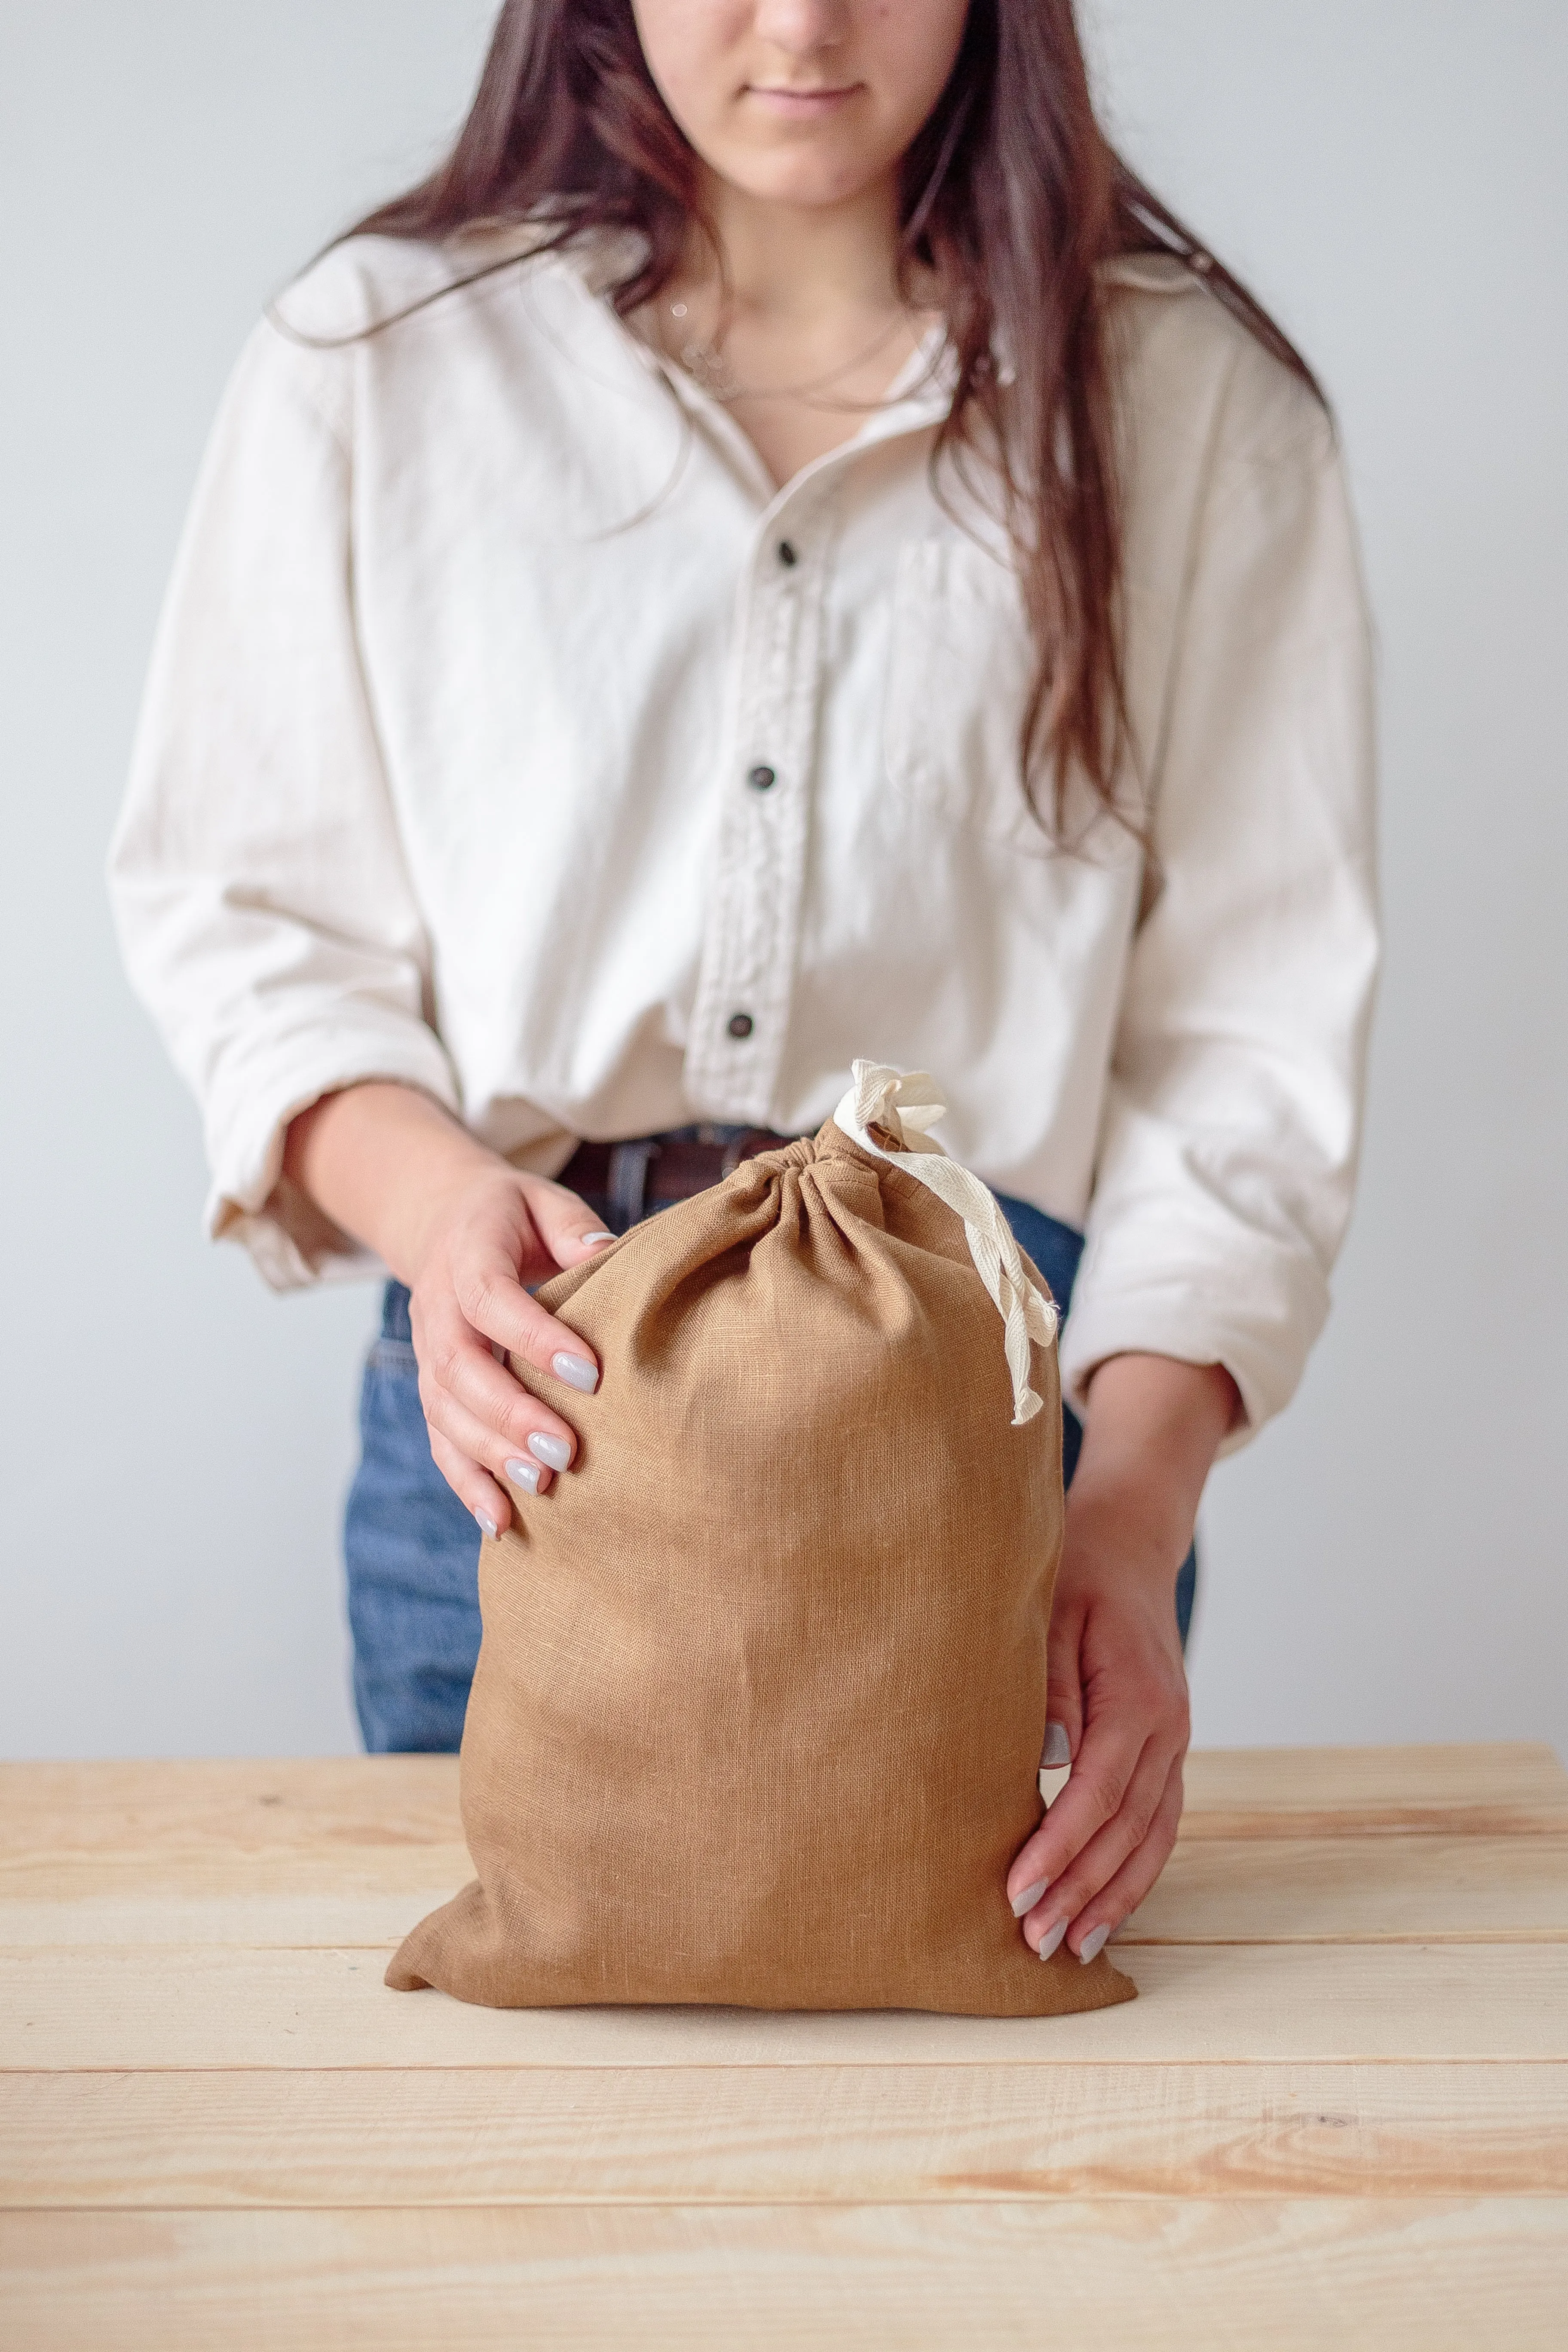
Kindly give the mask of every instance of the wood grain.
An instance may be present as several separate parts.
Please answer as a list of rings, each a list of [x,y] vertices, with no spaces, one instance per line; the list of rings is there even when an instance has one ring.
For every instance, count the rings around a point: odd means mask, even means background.
[[[1568,1934],[1568,1838],[1545,1834],[1506,1837],[1423,1835],[1404,1837],[1195,1839],[1179,1844],[1159,1883],[1121,1931],[1120,1942],[1338,1941],[1560,1939]]]
[[[1122,1931],[1122,1943],[1320,1940],[1556,1939],[1568,1936],[1568,1837],[1419,1837],[1400,1838],[1194,1840],[1180,1843],[1157,1888]],[[386,1948],[469,1876],[466,1854],[420,1848],[379,1867],[363,1852],[353,1874],[312,1855],[271,1861],[270,1874],[283,1882],[270,1892],[257,1884],[260,1872],[207,1863],[191,1867],[179,1889],[141,1886],[130,1872],[79,1863],[68,1894],[0,1895],[0,1946],[161,1943],[275,1948]],[[449,1864],[445,1878],[431,1874],[443,1853]]]
[[[1568,2267],[1568,1777],[1545,1748],[1521,1747],[1213,1753],[1190,1759],[1188,1812],[1173,1863],[1118,1948],[1144,1998],[1091,2017],[1019,2021],[621,2011],[494,2013],[382,1986],[385,1956],[406,1927],[468,1877],[454,1759],[0,1767],[0,2334],[7,2352],[318,2352],[580,2347],[999,2348],[1063,2335],[1107,2352],[1359,2352],[1557,2347]]]
[[[396,1756],[316,1759],[132,1761],[104,1764],[10,1763],[0,1766],[0,1891],[54,1893],[101,1886],[100,1874],[152,1886],[178,1882],[185,1871],[216,1867],[230,1889],[247,1884],[247,1874],[305,1862],[326,1872],[344,1868],[358,1874],[350,1884],[375,1884],[381,1872],[395,1885],[402,1863],[412,1858],[421,1886],[429,1881],[432,1851],[439,1855],[438,1877],[454,1863],[462,1875],[466,1855],[458,1804],[458,1763],[456,1758]]]
[[[533,2207],[379,2212],[0,2215],[0,2288],[14,2352],[338,2352],[366,2351],[590,2352],[768,2352],[809,2343],[816,2352],[952,2352],[952,2347],[1036,2347],[1042,2339],[1135,2352],[1474,2352],[1477,2340],[1518,2352],[1557,2352],[1568,2238],[1568,2200],[1152,2200],[851,2208]]]
[[[410,2207],[513,2203],[932,2202],[1121,2196],[1212,2197],[1568,2193],[1568,2066],[1422,2065],[974,2066],[383,2070],[35,2074],[0,2081],[0,2206],[14,2208]]]
[[[220,1875],[189,1891],[280,1891],[279,1866],[300,1861],[313,1870],[384,1871],[388,1885],[408,1884],[401,1866],[411,1860],[419,1886],[466,1870],[455,1757],[395,1756],[299,1759],[135,1760],[105,1764],[0,1762],[0,1892],[106,1891],[101,1877],[73,1889],[72,1869],[82,1863],[121,1885],[136,1873],[144,1885],[179,1883],[182,1873],[207,1868]],[[1343,1836],[1385,1832],[1568,1835],[1568,1775],[1547,1747],[1521,1744],[1473,1747],[1196,1751],[1187,1759],[1185,1833],[1194,1836]],[[438,1851],[437,1869],[418,1857]]]
[[[1332,1810],[1342,1816],[1404,1804],[1417,1811],[1477,1803],[1549,1807],[1568,1801],[1568,1770],[1546,1743],[1456,1743],[1387,1746],[1194,1749],[1188,1759],[1187,1801],[1198,1811],[1239,1810],[1253,1813]]]
[[[1475,1746],[1194,1751],[1187,1758],[1183,1835],[1194,1838],[1443,1834],[1509,1835],[1568,1833],[1568,1775],[1550,1747],[1539,1744]]]
[[[1030,2020],[958,2019],[906,2012],[773,2015],[742,2011],[629,2009],[495,2011],[467,2006],[437,1992],[392,1993],[381,1983],[384,1955],[363,1950],[252,1951],[152,1946],[0,1953],[0,2068],[13,2069],[365,2066],[904,2064],[1405,2060],[1568,2061],[1568,1945],[1426,1945],[1151,1946],[1121,1953],[1144,1998],[1088,2015]]]
[[[250,1949],[359,1948],[384,1954],[427,1911],[446,1902],[472,1873],[459,1862],[446,1877],[406,1886],[310,1885],[309,1874],[290,1869],[286,1885],[271,1892],[252,1885],[232,1891],[148,1891],[131,1885],[102,1892],[106,1873],[94,1874],[100,1889],[58,1897],[0,1895],[0,1948],[145,1945],[232,1947]]]

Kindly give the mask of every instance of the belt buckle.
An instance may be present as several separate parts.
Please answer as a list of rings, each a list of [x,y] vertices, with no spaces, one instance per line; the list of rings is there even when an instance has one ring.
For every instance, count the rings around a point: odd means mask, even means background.
[[[608,1192],[615,1217],[619,1220],[622,1233],[639,1223],[645,1213],[649,1164],[658,1154],[661,1148],[656,1139],[647,1138],[614,1144],[609,1152]]]
[[[748,1128],[730,1139],[724,1148],[721,1164],[721,1180],[732,1174],[743,1160],[756,1156],[773,1147],[773,1137],[769,1131]]]

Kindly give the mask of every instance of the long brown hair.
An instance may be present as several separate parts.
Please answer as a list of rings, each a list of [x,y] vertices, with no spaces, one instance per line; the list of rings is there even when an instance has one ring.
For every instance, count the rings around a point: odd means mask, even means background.
[[[1137,253],[1171,254],[1200,274],[1208,289],[1287,369],[1318,390],[1305,361],[1260,306],[1116,154],[1097,123],[1072,0],[973,0],[958,57],[940,102],[902,160],[900,268],[907,284],[917,268],[933,274],[957,364],[956,390],[932,459],[985,457],[996,469],[1027,619],[1040,657],[1019,744],[1026,784],[1049,766],[1053,824],[1062,825],[1068,776],[1079,771],[1108,808],[1126,734],[1118,621],[1121,546],[1112,387],[1099,273],[1107,260]],[[658,296],[686,260],[692,225],[703,228],[698,160],[665,106],[647,67],[629,0],[504,0],[471,110],[447,160],[422,184],[368,215],[353,232],[437,242],[480,224],[530,222],[552,247],[604,229],[637,231],[626,273],[609,291],[623,317]]]

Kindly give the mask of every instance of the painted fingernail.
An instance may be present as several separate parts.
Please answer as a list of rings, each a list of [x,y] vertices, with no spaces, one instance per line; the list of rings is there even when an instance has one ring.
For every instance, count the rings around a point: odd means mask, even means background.
[[[1045,1745],[1042,1752],[1040,1769],[1055,1769],[1069,1765],[1071,1761],[1071,1752],[1065,1727],[1058,1722],[1048,1722],[1046,1728]]]
[[[1057,1922],[1042,1939],[1038,1948],[1038,1956],[1041,1960],[1049,1960],[1059,1948],[1067,1931],[1068,1922],[1064,1919]]]
[[[484,1512],[475,1509],[472,1514],[485,1537],[493,1540],[497,1536],[498,1530],[495,1520]]]
[[[552,1369],[558,1379],[582,1393],[593,1393],[596,1389],[599,1378],[598,1369],[590,1360],[563,1351],[555,1354],[552,1360]],[[558,1465],[552,1462],[552,1466],[565,1467],[563,1463]]]
[[[1081,1963],[1087,1965],[1094,1960],[1103,1949],[1110,1935],[1110,1927],[1107,1924],[1095,1927],[1085,1937],[1079,1948],[1079,1957]]]
[[[546,1466],[558,1472],[564,1472],[569,1468],[572,1457],[571,1448],[564,1440],[535,1431],[527,1439],[529,1450]]]
[[[505,1464],[505,1475],[510,1484],[522,1487],[531,1493],[537,1494],[542,1472],[538,1464],[513,1457]]]
[[[585,1234],[580,1237],[584,1246],[590,1248],[599,1248],[614,1241],[617,1237],[607,1231],[601,1230]]]
[[[1049,1882],[1043,1879],[1027,1886],[1012,1899],[1011,1906],[1014,1916],[1021,1917],[1033,1907],[1046,1891]]]

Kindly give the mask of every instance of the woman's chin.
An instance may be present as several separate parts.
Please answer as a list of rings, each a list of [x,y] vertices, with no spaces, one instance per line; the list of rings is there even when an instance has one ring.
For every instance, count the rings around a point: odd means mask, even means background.
[[[820,210],[852,203],[885,175],[861,142],[844,137],[838,124],[797,125],[772,137],[728,143],[704,158],[717,179],[755,201],[799,210]]]

